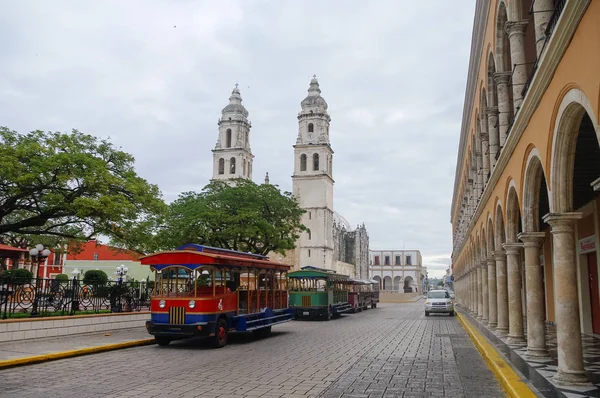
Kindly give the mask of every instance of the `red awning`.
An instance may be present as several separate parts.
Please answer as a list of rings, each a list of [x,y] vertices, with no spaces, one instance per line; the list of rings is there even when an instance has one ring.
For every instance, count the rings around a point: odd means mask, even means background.
[[[30,251],[28,249],[24,249],[11,246],[2,244],[0,244],[0,251],[6,251],[18,253],[21,252],[26,252]]]
[[[208,265],[238,267],[248,267],[266,269],[272,269],[286,271],[290,269],[290,266],[284,264],[272,262],[267,260],[261,260],[225,255],[186,250],[161,252],[139,258],[142,265],[176,265],[189,266]]]

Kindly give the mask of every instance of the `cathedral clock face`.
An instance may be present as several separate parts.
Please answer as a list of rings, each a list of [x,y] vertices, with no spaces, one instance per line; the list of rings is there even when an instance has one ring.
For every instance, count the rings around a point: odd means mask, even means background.
[[[312,142],[313,140],[313,135],[314,134],[310,133],[309,132],[308,137],[309,142]]]

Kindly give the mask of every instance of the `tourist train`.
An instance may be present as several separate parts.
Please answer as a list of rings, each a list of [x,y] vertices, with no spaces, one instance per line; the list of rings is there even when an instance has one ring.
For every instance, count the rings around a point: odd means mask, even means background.
[[[141,264],[148,265],[155,274],[155,284],[150,307],[151,315],[145,327],[160,346],[167,346],[174,340],[192,337],[205,337],[211,339],[215,348],[226,346],[230,332],[252,332],[259,337],[265,337],[270,334],[272,326],[299,318],[318,318],[327,320],[346,312],[357,312],[370,307],[374,309],[379,301],[379,283],[369,280],[356,280],[331,270],[305,266],[298,271],[288,272],[291,266],[271,261],[265,256],[188,243],[172,251],[160,252],[140,258]]]

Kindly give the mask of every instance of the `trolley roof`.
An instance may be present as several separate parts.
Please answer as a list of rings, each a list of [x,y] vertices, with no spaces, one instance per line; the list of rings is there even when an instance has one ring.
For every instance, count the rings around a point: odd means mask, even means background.
[[[272,262],[265,256],[205,246],[194,244],[188,244],[179,247],[177,250],[154,253],[140,258],[141,265],[149,265],[152,269],[159,270],[172,266],[180,266],[192,270],[205,266],[214,266],[222,268],[246,268],[269,269],[283,271],[289,270],[290,266],[284,264]]]
[[[313,278],[336,279],[342,279],[346,280],[350,277],[346,275],[338,274],[332,270],[322,269],[314,267],[303,267],[298,271],[289,272],[288,275],[289,278]]]

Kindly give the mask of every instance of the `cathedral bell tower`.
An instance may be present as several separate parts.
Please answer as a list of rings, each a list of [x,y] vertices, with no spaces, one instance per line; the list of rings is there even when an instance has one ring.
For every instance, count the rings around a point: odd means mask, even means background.
[[[322,96],[318,81],[315,75],[310,83],[307,96],[301,103],[301,110],[298,115],[299,132],[294,149],[294,158],[293,193],[300,205],[306,212],[302,217],[302,223],[311,231],[302,233],[297,244],[299,266],[314,266],[334,269],[334,263],[333,250],[334,246],[333,235],[333,194],[332,161],[333,151],[330,145],[329,135],[330,117],[327,112],[328,105]]]
[[[250,132],[251,124],[248,120],[248,112],[242,104],[242,99],[237,83],[229,99],[229,103],[222,111],[222,117],[218,120],[219,132],[218,138],[213,154],[213,180],[227,180],[237,178],[241,178],[252,179],[252,164],[254,156],[251,152],[250,145]]]

